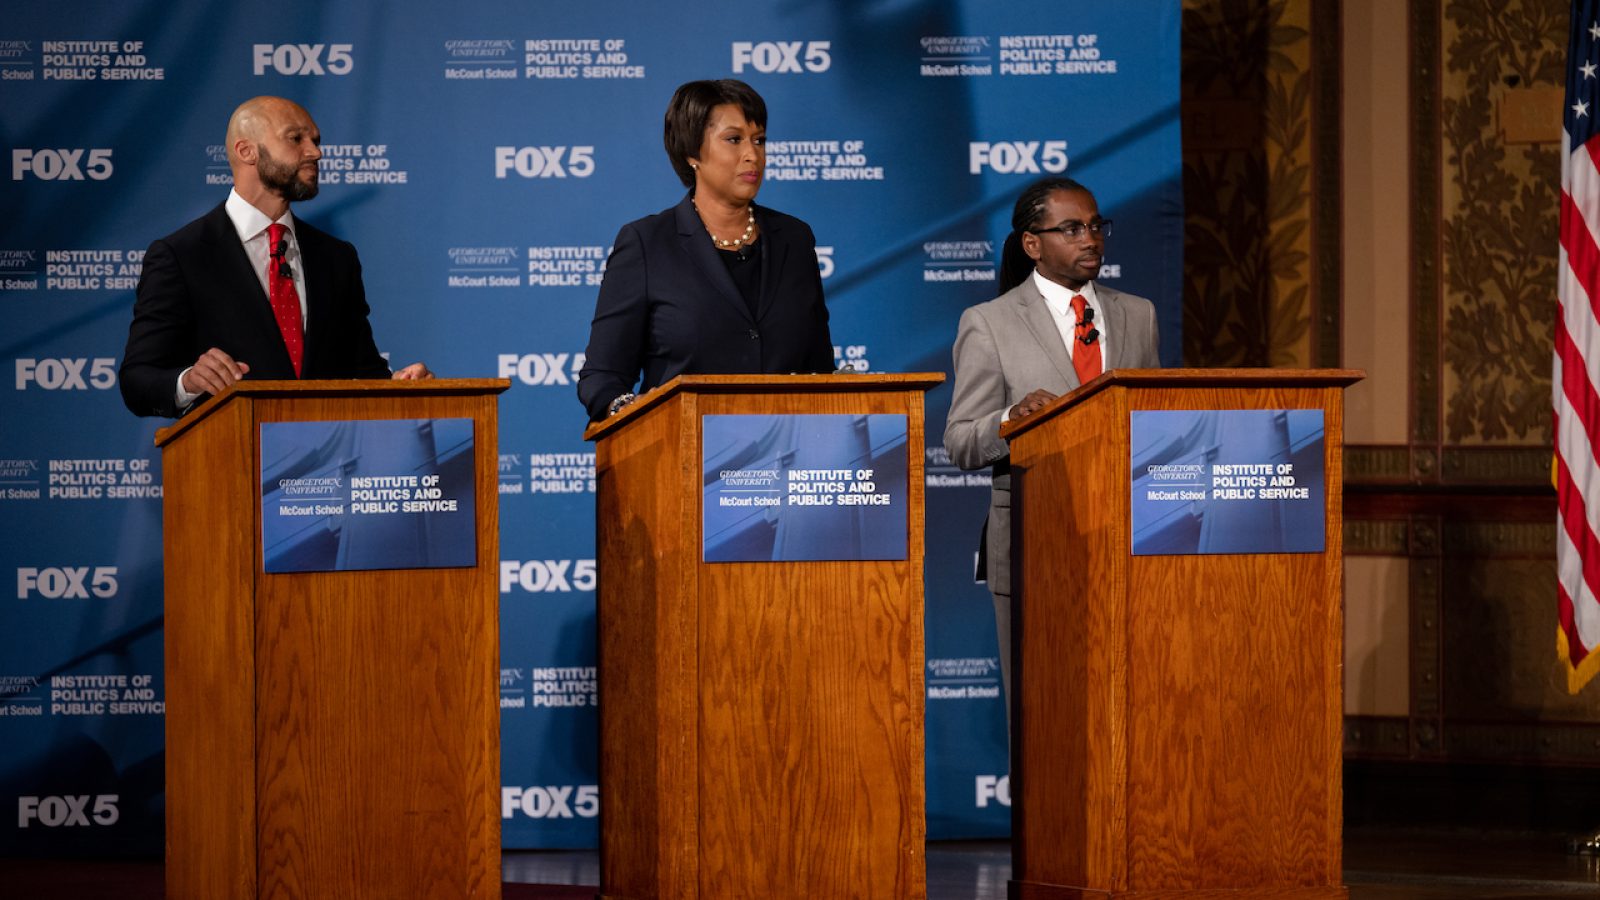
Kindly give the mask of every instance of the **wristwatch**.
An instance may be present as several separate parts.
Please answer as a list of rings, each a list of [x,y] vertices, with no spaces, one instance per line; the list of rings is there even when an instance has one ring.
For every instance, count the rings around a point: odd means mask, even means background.
[[[636,398],[636,394],[630,392],[620,395],[612,400],[608,407],[608,416],[615,415],[618,411]]]

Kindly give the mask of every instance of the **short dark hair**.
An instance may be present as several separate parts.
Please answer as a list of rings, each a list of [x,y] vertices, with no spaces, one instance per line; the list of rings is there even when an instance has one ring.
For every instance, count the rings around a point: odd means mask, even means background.
[[[764,129],[767,121],[766,105],[760,95],[746,83],[735,79],[692,81],[679,86],[674,93],[664,116],[664,145],[674,170],[686,188],[694,185],[694,171],[687,158],[699,155],[713,108],[730,103],[739,107],[748,121]]]
[[[1015,203],[1012,219],[1012,230],[1003,243],[998,283],[999,293],[1003,294],[1015,287],[1030,275],[1036,265],[1021,247],[1021,235],[1039,224],[1045,213],[1049,197],[1056,191],[1080,191],[1093,196],[1092,192],[1081,183],[1066,177],[1052,177],[1040,180],[1026,187]]]

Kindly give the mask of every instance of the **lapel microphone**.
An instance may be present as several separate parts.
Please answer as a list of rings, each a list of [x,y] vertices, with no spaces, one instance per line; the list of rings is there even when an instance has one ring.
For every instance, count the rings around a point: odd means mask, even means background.
[[[292,278],[292,270],[285,258],[287,247],[287,238],[282,238],[271,246],[269,252],[270,257],[277,261],[277,274],[283,278]]]
[[[1082,319],[1077,323],[1077,327],[1090,326],[1089,330],[1077,338],[1084,345],[1092,345],[1098,340],[1099,332],[1092,324],[1094,320],[1094,308],[1085,304]]]

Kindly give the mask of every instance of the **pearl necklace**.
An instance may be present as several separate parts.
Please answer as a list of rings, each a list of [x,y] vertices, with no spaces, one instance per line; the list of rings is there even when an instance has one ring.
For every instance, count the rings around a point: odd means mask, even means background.
[[[721,239],[711,232],[698,208],[697,202],[694,207],[702,219],[702,223],[718,248],[730,250],[736,250],[746,243],[750,241],[754,234],[756,224],[753,210],[753,206],[747,208],[747,225],[743,233],[739,237],[729,240]]]

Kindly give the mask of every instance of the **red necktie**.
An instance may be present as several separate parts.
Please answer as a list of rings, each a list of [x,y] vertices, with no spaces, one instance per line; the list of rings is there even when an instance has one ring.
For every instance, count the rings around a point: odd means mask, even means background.
[[[285,259],[287,244],[285,237],[287,230],[284,224],[274,223],[268,227],[269,255],[267,274],[271,306],[285,343],[297,378],[301,376],[304,344],[300,302],[290,267]]]
[[[1101,374],[1103,368],[1099,332],[1093,325],[1093,310],[1087,306],[1085,298],[1080,294],[1075,294],[1070,302],[1076,321],[1074,328],[1074,338],[1077,344],[1073,347],[1072,362],[1080,383],[1086,383]]]

